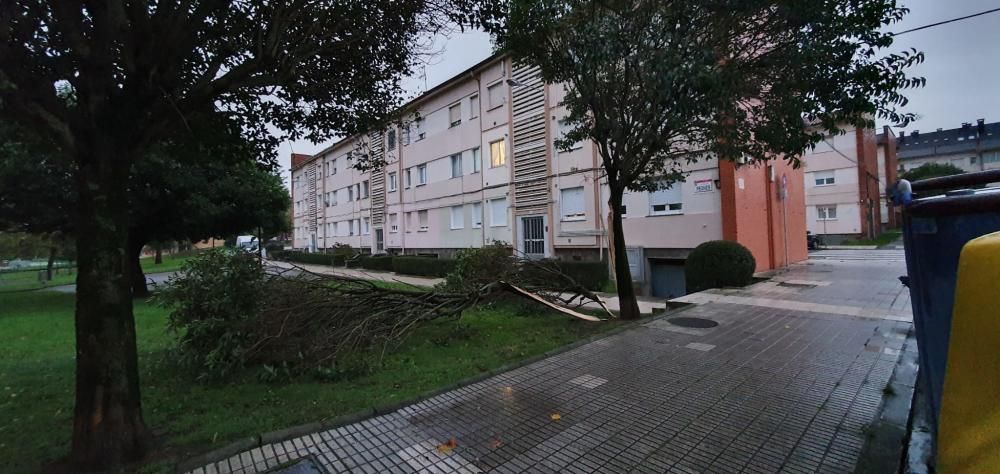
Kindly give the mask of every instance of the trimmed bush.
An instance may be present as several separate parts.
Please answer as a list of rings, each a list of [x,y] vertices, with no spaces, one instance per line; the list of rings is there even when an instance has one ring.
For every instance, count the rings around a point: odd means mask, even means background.
[[[381,256],[365,256],[359,257],[359,263],[360,267],[368,270],[389,271],[393,271],[393,257],[388,255]]]
[[[271,253],[269,256],[274,259],[297,263],[342,266],[345,261],[345,256],[341,254],[311,253],[296,251],[282,251]]]
[[[608,263],[600,261],[559,261],[554,262],[561,270],[561,271],[587,289],[594,291],[600,291],[608,280],[609,276]]]
[[[687,291],[690,293],[713,288],[745,286],[751,283],[756,266],[755,260],[751,252],[745,247],[737,242],[727,241],[708,241],[695,248],[688,257],[685,267]]]
[[[452,259],[442,259],[426,257],[420,257],[400,256],[392,258],[392,270],[397,273],[409,275],[427,276],[434,277],[446,277],[455,267],[456,261]]]

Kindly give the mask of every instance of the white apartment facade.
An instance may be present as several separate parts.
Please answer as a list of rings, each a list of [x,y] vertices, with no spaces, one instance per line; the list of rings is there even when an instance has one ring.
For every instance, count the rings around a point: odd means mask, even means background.
[[[582,142],[569,151],[557,150],[554,143],[561,133],[563,87],[542,83],[536,68],[517,66],[504,56],[493,56],[420,96],[405,107],[410,119],[385,131],[344,139],[314,156],[292,155],[293,245],[296,249],[321,250],[345,243],[364,252],[452,257],[457,250],[505,241],[528,256],[582,260],[607,258],[607,187],[602,182],[598,155],[592,143]],[[626,194],[624,230],[635,281],[642,292],[666,296],[683,294],[683,262],[689,252],[703,241],[727,238],[724,231],[725,207],[722,202],[723,191],[743,192],[734,183],[720,181],[720,164],[713,158],[689,165],[687,181],[667,190]],[[353,152],[362,149],[385,158],[385,168],[361,172],[351,168]],[[773,268],[774,262],[766,261],[763,268]]]

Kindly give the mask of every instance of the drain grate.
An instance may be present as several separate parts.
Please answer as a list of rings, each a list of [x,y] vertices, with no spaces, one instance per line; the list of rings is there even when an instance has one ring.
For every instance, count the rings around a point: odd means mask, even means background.
[[[671,324],[682,327],[703,329],[712,328],[718,326],[718,322],[709,319],[688,317],[676,317],[666,320]]]
[[[278,467],[271,471],[272,474],[326,474],[327,471],[311,456],[308,456]]]

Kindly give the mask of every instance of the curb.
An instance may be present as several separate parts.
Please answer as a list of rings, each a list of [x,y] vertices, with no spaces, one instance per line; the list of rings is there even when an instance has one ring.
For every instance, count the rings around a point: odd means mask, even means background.
[[[907,334],[900,356],[895,365],[887,385],[892,390],[892,394],[883,394],[882,401],[877,413],[869,426],[871,435],[863,447],[855,468],[854,473],[890,473],[902,472],[901,467],[905,465],[910,426],[912,421],[916,380],[918,371],[915,333],[912,325]]]
[[[201,455],[177,463],[176,472],[187,472],[209,464],[223,460],[243,452],[266,445],[362,421],[372,417],[386,415],[407,406],[421,402],[446,392],[482,381],[492,377],[574,349],[598,340],[613,336],[658,319],[666,318],[687,310],[697,305],[692,303],[683,306],[670,308],[651,317],[625,323],[620,326],[551,350],[541,354],[524,359],[463,379],[451,384],[397,402],[378,406],[320,421],[312,422],[283,429],[259,434],[239,440]]]

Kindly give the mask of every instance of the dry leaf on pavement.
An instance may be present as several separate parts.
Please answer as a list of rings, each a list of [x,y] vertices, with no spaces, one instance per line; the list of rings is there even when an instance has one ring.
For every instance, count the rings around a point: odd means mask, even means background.
[[[452,450],[458,446],[457,440],[453,437],[446,442],[438,445],[437,447],[437,451],[442,454],[450,454]]]

